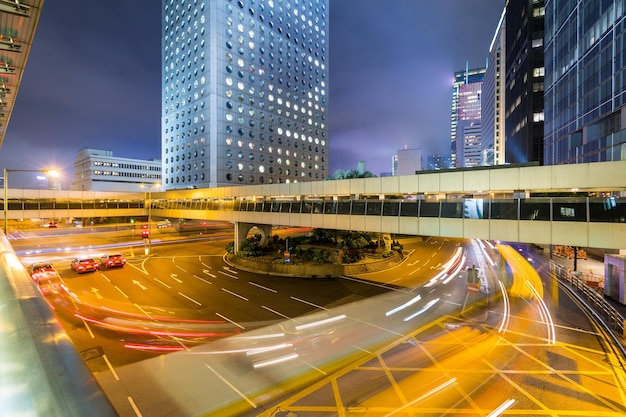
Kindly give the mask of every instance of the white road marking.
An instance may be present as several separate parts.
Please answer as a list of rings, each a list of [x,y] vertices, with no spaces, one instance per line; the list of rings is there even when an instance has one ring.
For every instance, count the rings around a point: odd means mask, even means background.
[[[95,295],[98,300],[103,299],[103,296],[100,294],[98,289],[94,287],[92,287],[91,292]]]
[[[223,271],[219,271],[219,273],[220,273],[231,278],[238,279],[238,277],[236,276],[230,275]]]
[[[180,292],[178,292],[178,294],[189,300],[193,302],[199,306],[203,305],[202,304],[186,295]]]
[[[119,381],[120,379],[106,355],[107,354],[103,354],[102,356],[110,370],[114,377],[116,381]]]
[[[210,276],[210,277],[215,278],[216,278],[216,275],[215,275],[211,273],[207,270],[203,270],[203,273]]]
[[[134,306],[149,318],[152,319],[152,316],[139,305],[135,303]]]
[[[310,305],[314,307],[328,311],[330,310],[324,307],[315,304],[301,299],[293,296],[290,297],[290,298],[296,301],[302,302],[302,303]]]
[[[208,284],[211,284],[212,286],[213,283],[202,278],[194,274],[193,277],[204,282]]]
[[[247,298],[243,296],[231,291],[224,288],[220,288],[223,289],[221,290],[230,294],[246,301],[250,301]]]
[[[141,413],[135,403],[132,397],[130,396],[126,398],[129,402],[135,413],[138,417],[143,417]]]
[[[115,286],[114,286],[125,298],[129,299],[128,295],[125,294],[119,287]]]
[[[147,287],[143,286],[138,280],[132,280],[132,283],[136,285],[143,290],[147,290]]]
[[[270,308],[266,306],[263,306],[261,307],[273,313],[286,319],[290,320],[291,318],[285,315]]]
[[[273,289],[266,287],[260,284],[258,284],[254,282],[248,282],[252,285],[265,290],[275,293],[277,293],[277,291]]]
[[[177,274],[171,274],[170,277],[174,280],[178,282],[180,284],[184,283],[183,282],[183,281],[177,278]]]
[[[215,371],[212,367],[207,364],[204,365],[211,371],[228,386],[251,405],[252,407],[257,408],[257,405],[250,399],[246,396],[233,385],[230,383],[223,377]]]
[[[224,320],[225,320],[238,327],[242,329],[244,329],[246,328],[233,321],[218,313],[215,313],[216,315]]]
[[[91,330],[87,322],[83,319],[81,319],[85,327],[93,340],[94,338],[95,340],[95,336]]]
[[[163,282],[157,278],[155,278],[153,279],[169,289],[171,289],[171,286],[168,285]]]

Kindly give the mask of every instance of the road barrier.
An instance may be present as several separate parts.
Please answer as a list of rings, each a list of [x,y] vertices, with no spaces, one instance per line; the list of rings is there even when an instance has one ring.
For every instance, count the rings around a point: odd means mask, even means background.
[[[624,318],[610,303],[605,300],[604,295],[603,277],[598,278],[598,274],[588,273],[572,272],[570,268],[559,264],[553,261],[549,261],[550,269],[561,283],[574,289],[592,303],[594,309],[613,330],[624,340],[626,336],[624,332],[625,327]]]

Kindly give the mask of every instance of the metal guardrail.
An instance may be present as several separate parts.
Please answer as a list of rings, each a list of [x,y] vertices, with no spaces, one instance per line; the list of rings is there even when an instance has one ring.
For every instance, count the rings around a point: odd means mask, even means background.
[[[574,289],[593,305],[594,310],[601,316],[606,324],[614,330],[612,331],[624,341],[625,335],[624,331],[625,325],[625,319],[620,312],[604,299],[603,285],[594,286],[587,284],[590,283],[588,274],[573,272],[568,268],[553,261],[550,261],[550,270],[555,273],[558,280],[563,284],[567,284]]]

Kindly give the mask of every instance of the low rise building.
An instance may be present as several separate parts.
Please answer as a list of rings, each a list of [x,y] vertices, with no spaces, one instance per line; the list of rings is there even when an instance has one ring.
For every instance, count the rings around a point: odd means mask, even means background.
[[[144,160],[127,158],[114,157],[112,151],[85,148],[80,150],[74,162],[75,176],[72,186],[72,190],[79,191],[109,191],[132,192],[144,192],[147,185],[154,186],[161,183],[161,177],[162,165],[159,159]]]

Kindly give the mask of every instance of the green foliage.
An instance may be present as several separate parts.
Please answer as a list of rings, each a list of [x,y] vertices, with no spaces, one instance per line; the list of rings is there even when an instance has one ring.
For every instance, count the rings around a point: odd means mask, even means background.
[[[237,255],[243,257],[260,256],[264,253],[260,245],[262,237],[259,233],[247,239],[244,243],[242,243],[241,247],[237,253]]]
[[[247,239],[236,254],[243,257],[249,257],[260,256],[269,254],[278,258],[282,261],[285,248],[291,252],[292,262],[314,262],[320,264],[333,262],[334,258],[332,249],[317,246],[333,247],[340,251],[341,263],[355,263],[364,258],[366,253],[372,253],[379,250],[378,240],[379,234],[366,232],[346,231],[327,229],[315,229],[308,235],[291,237],[287,240],[281,238],[277,235],[273,235],[265,248],[260,246],[262,236],[258,234]],[[227,244],[227,252],[235,251],[234,243]],[[393,256],[393,251],[387,251],[383,253],[384,259]]]
[[[225,248],[227,252],[227,253],[232,254],[236,253],[235,252],[235,246],[234,241],[230,241],[232,242],[227,243]]]

